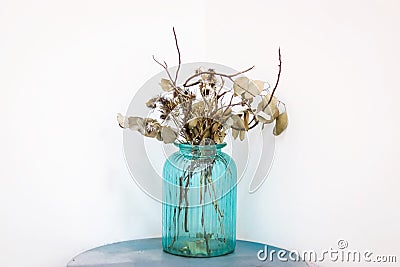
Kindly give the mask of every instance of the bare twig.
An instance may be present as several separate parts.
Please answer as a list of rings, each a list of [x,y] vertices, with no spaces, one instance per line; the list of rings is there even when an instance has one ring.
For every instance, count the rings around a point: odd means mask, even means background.
[[[181,58],[180,49],[179,49],[177,37],[174,27],[173,26],[173,30],[175,41],[176,46],[178,54],[178,66],[176,72],[176,73],[174,82],[175,86],[178,78],[178,74],[181,66]]]
[[[279,70],[277,80],[275,85],[273,89],[270,97],[269,100],[265,106],[264,106],[262,110],[264,110],[271,102],[273,98],[274,94],[276,90],[280,79],[281,71],[281,66],[282,60],[281,62],[281,57],[280,46],[278,51],[279,55]]]
[[[168,70],[168,66],[166,62],[164,60],[164,64],[160,62],[156,59],[154,55],[152,57],[154,61],[160,65],[160,66],[164,68],[171,82],[172,82],[174,87],[176,87],[176,83],[175,85],[174,81],[171,76],[170,72]]]
[[[187,79],[183,85],[184,87],[188,87],[192,85],[187,83],[194,78],[204,74],[212,74],[217,75],[222,77],[231,78],[239,75],[249,71],[253,69],[256,66],[253,66],[243,71],[238,72],[233,74],[228,74],[220,73],[212,71],[204,71],[196,73],[191,76]]]

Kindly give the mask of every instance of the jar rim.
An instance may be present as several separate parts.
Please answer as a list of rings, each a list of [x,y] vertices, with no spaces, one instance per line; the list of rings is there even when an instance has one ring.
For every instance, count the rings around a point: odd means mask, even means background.
[[[174,142],[174,145],[182,149],[197,148],[204,148],[212,146],[215,146],[216,149],[220,149],[226,146],[228,144],[225,142],[220,144],[206,145],[195,145],[187,143],[182,143]]]

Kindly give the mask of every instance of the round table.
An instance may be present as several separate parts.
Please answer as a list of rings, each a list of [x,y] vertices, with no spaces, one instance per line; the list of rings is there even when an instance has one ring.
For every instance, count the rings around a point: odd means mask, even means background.
[[[209,258],[196,258],[177,256],[162,251],[161,238],[150,238],[148,239],[143,239],[120,242],[95,248],[82,253],[75,257],[68,263],[67,267],[136,267],[141,266],[160,267],[171,266],[175,267],[186,266],[208,266],[217,267],[221,266],[232,267],[257,266],[278,267],[306,267],[310,265],[302,261],[292,261],[286,252],[287,261],[282,261],[278,259],[277,252],[283,249],[259,243],[237,240],[235,251],[230,254],[222,256]],[[259,250],[267,251],[269,255],[272,250],[276,251],[271,261],[270,256],[265,260],[265,254]]]

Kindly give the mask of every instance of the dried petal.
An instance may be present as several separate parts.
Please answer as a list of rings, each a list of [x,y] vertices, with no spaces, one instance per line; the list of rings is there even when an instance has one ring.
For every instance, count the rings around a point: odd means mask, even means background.
[[[274,135],[277,136],[279,135],[287,128],[288,124],[288,118],[287,113],[286,111],[282,113],[277,117],[275,126],[273,132]]]

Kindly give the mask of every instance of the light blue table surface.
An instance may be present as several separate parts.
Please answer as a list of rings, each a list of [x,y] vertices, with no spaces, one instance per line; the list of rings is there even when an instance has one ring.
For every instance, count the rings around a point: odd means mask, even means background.
[[[306,267],[308,266],[304,261],[297,262],[289,261],[285,262],[279,261],[276,254],[272,262],[269,258],[265,261],[259,260],[257,256],[258,251],[265,249],[265,245],[253,242],[238,240],[235,251],[230,254],[222,256],[209,258],[192,258],[172,255],[163,251],[161,244],[161,238],[151,238],[147,239],[143,239],[121,242],[103,246],[89,250],[80,254],[74,258],[68,263],[67,267],[135,267],[148,266],[152,267],[169,266],[177,267],[184,266],[209,266],[216,267],[220,266],[233,267],[259,266],[276,267]],[[268,251],[274,250],[276,251],[280,250],[279,248],[268,246]]]

